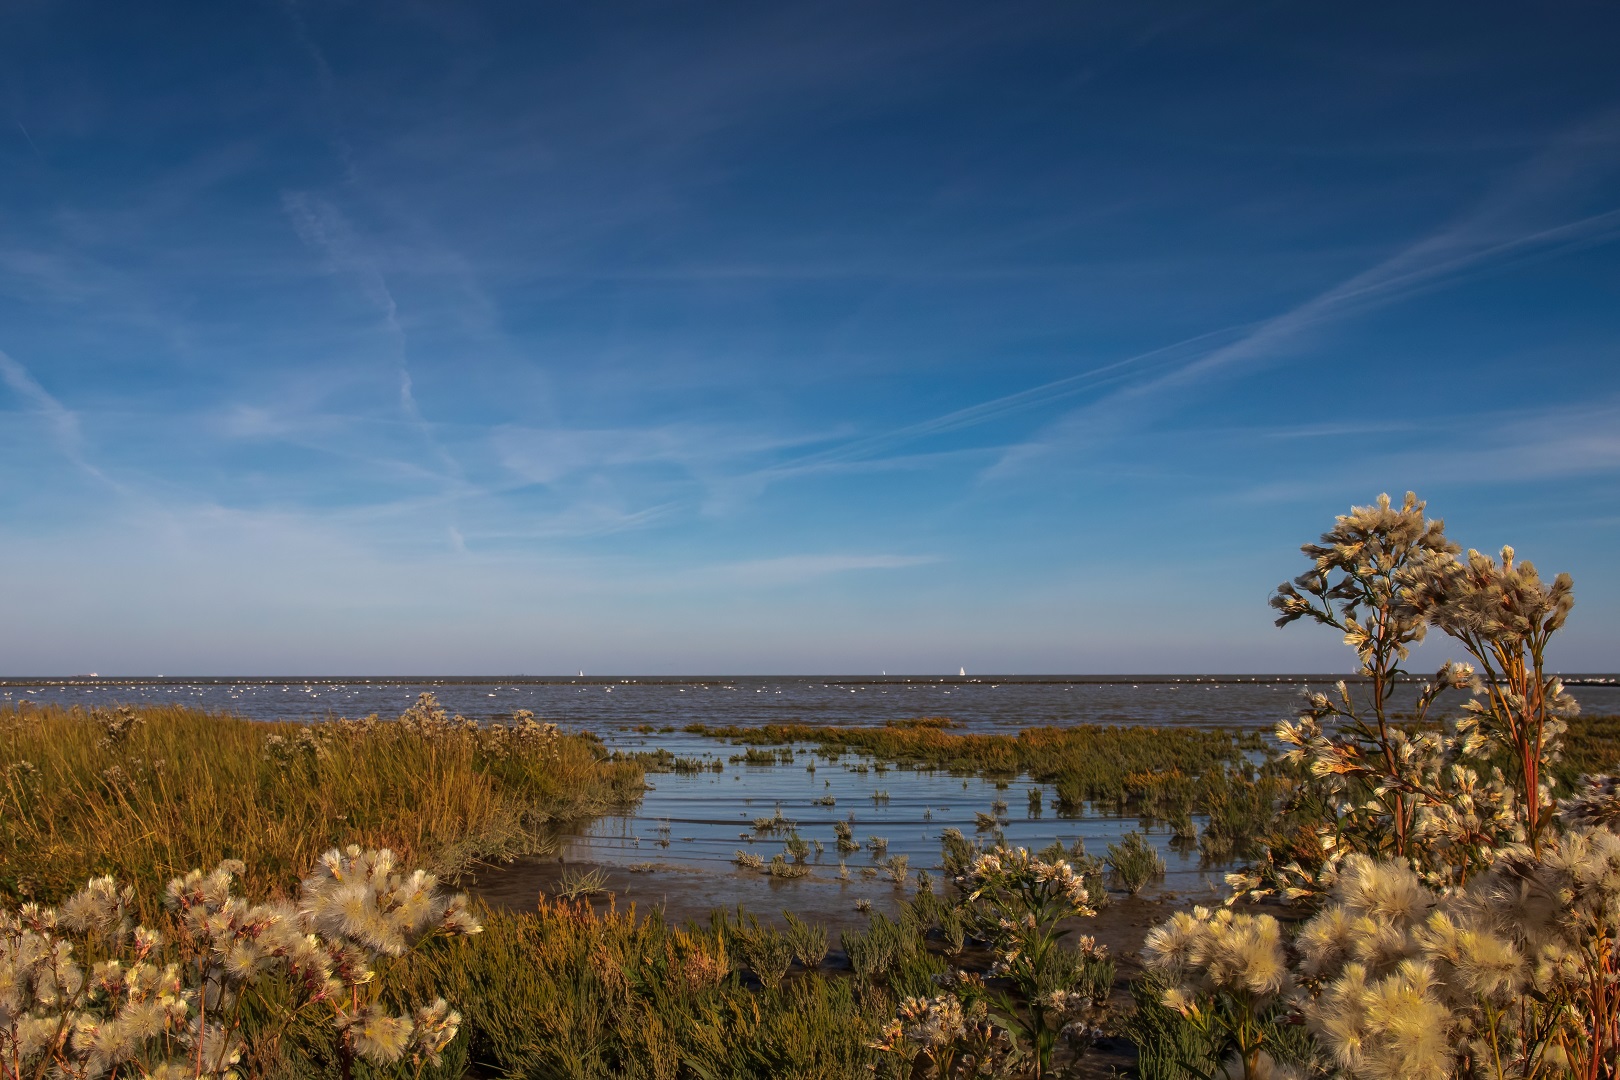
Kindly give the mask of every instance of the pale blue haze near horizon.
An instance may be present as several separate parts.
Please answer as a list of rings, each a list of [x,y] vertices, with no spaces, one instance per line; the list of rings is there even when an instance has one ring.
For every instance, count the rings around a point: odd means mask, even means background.
[[[80,3],[19,0],[0,19],[0,674],[1262,672],[1347,670],[1352,658],[1328,630],[1271,627],[1267,592],[1304,565],[1296,550],[1352,504],[1416,489],[1465,547],[1512,545],[1546,571],[1573,573],[1579,602],[1553,665],[1569,672],[1620,669],[1620,10],[1611,5],[903,4]]]

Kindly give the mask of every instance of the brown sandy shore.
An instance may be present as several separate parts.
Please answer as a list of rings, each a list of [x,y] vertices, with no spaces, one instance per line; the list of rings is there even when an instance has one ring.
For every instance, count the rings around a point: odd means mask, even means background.
[[[831,948],[821,971],[835,977],[851,974],[848,958],[838,944],[841,930],[865,930],[867,917],[853,908],[857,894],[871,898],[874,910],[896,911],[902,894],[895,890],[863,889],[821,876],[787,881],[752,872],[721,873],[653,862],[651,871],[632,871],[620,864],[564,861],[553,857],[523,859],[506,866],[484,869],[462,884],[492,907],[515,911],[531,910],[542,893],[551,894],[564,875],[599,870],[607,874],[606,893],[593,901],[601,911],[613,903],[621,910],[633,905],[638,912],[660,910],[669,923],[706,922],[715,908],[731,911],[740,905],[764,920],[780,922],[783,909],[827,928]],[[1142,972],[1140,950],[1148,931],[1175,911],[1198,903],[1219,902],[1214,895],[1189,896],[1167,893],[1131,897],[1117,892],[1095,918],[1074,921],[1074,933],[1091,935],[1108,949],[1116,961],[1116,975],[1110,1005],[1114,1019],[1132,1009],[1129,986]],[[1085,1055],[1076,1076],[1101,1078],[1134,1075],[1135,1050],[1128,1040],[1114,1036],[1102,1040]],[[969,951],[965,959],[975,966],[990,959]]]

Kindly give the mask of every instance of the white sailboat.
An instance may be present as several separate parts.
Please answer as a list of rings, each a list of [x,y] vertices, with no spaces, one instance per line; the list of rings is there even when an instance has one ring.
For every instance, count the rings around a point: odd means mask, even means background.
[[[965,677],[966,673],[965,671],[965,667],[961,667],[959,670],[959,677]]]

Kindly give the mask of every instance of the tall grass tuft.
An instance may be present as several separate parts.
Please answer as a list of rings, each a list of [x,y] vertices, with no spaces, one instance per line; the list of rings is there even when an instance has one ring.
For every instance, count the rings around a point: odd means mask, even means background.
[[[55,901],[92,877],[111,874],[135,886],[138,898],[160,893],[163,883],[195,866],[236,858],[246,865],[245,889],[254,894],[287,893],[323,851],[347,842],[394,850],[402,861],[451,875],[478,860],[544,849],[551,827],[639,799],[643,780],[639,765],[607,761],[599,744],[520,717],[517,724],[491,729],[448,717],[428,697],[396,723],[369,719],[314,725],[263,723],[173,706],[95,710],[24,706],[0,708],[0,758],[13,766],[0,772],[0,898]],[[154,914],[138,900],[140,918]]]
[[[826,930],[823,926],[807,923],[789,911],[783,912],[787,927],[786,933],[794,958],[807,970],[814,970],[820,966],[827,952],[828,942]]]
[[[1155,848],[1140,831],[1133,830],[1123,836],[1120,843],[1108,845],[1107,864],[1114,882],[1134,897],[1147,885],[1164,877],[1166,870],[1164,861]]]

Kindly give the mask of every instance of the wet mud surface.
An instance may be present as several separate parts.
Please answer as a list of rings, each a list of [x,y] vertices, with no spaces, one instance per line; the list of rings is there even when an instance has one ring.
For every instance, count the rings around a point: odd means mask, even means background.
[[[841,930],[865,930],[869,916],[855,909],[856,898],[869,898],[873,910],[895,915],[902,901],[915,894],[914,884],[903,890],[873,883],[843,883],[816,877],[784,880],[754,871],[716,872],[659,864],[646,871],[632,871],[619,864],[571,862],[552,857],[520,860],[504,867],[489,868],[462,882],[464,887],[493,907],[514,911],[532,910],[541,895],[554,895],[566,876],[597,871],[606,873],[605,892],[592,900],[603,911],[611,902],[623,911],[633,905],[639,913],[660,912],[670,924],[706,923],[713,909],[733,911],[740,906],[764,920],[782,924],[781,913],[787,909],[799,918],[825,925],[834,944]],[[1137,955],[1148,929],[1178,908],[1215,899],[1211,896],[1189,897],[1174,893],[1151,893],[1133,898],[1121,892],[1111,894],[1109,903],[1094,918],[1074,921],[1074,929],[1108,945],[1126,982],[1141,971]]]

